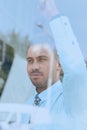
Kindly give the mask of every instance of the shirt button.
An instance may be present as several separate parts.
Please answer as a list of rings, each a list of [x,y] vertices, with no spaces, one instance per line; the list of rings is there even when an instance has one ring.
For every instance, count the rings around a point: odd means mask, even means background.
[[[64,22],[64,25],[67,26],[68,25],[67,22]]]
[[[76,42],[72,41],[72,45],[75,45],[75,43]]]

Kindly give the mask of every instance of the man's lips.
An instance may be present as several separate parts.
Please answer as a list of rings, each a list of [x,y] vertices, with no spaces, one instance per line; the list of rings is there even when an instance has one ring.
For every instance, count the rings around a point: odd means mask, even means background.
[[[39,73],[35,73],[31,74],[31,79],[34,80],[38,80],[40,78],[41,74]]]
[[[41,76],[41,73],[31,73],[31,76],[36,77]]]

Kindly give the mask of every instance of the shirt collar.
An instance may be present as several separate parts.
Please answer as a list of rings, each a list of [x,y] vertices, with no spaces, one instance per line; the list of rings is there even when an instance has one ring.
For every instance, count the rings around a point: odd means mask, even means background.
[[[62,92],[62,84],[60,80],[58,80],[58,81],[48,88],[42,92],[38,95],[40,98],[42,102],[47,100],[49,94],[50,98],[56,97],[55,98],[59,96]],[[35,91],[35,94],[37,94],[37,91]]]

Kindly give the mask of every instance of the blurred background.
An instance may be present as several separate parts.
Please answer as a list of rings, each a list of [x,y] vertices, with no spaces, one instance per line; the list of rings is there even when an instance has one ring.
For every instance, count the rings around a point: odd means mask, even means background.
[[[23,102],[26,100],[32,95],[34,88],[28,77],[26,70],[26,52],[27,48],[31,41],[33,35],[33,31],[35,33],[34,25],[35,25],[37,20],[39,19],[44,23],[47,28],[50,26],[46,24],[46,20],[42,18],[42,17],[39,11],[37,10],[38,4],[40,0],[0,0],[0,102]],[[84,58],[85,62],[87,63],[87,14],[87,1],[85,0],[59,0],[55,0],[57,6],[62,14],[67,16],[69,19],[72,26],[74,32],[79,42]]]

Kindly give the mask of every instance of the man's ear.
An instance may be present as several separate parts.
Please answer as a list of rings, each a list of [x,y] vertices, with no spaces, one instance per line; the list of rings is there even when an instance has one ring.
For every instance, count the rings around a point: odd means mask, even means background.
[[[61,70],[62,69],[61,66],[60,62],[58,60],[56,66],[57,70]]]

